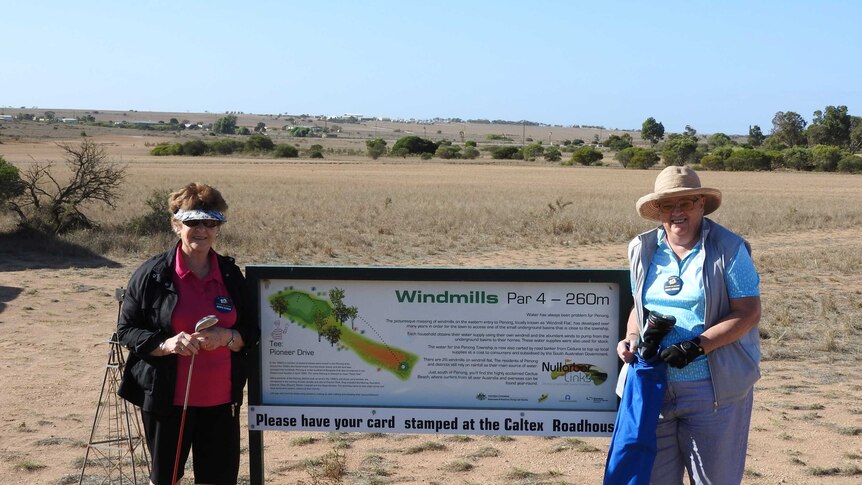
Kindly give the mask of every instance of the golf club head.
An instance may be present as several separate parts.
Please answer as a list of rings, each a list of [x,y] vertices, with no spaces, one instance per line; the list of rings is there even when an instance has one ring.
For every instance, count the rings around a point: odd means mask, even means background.
[[[195,328],[195,332],[199,332],[215,325],[220,320],[214,315],[209,315],[202,318],[196,323]]]
[[[657,354],[661,340],[667,335],[676,323],[676,317],[669,315],[664,315],[655,311],[649,311],[646,326],[640,348],[641,355],[648,360],[652,358]]]

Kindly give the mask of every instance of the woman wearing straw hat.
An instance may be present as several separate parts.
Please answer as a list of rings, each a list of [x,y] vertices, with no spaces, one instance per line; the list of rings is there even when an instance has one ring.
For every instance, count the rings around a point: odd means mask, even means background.
[[[759,364],[760,356],[758,324],[761,313],[759,278],[751,258],[751,247],[743,238],[704,216],[718,209],[722,200],[720,190],[701,186],[698,175],[689,167],[670,166],[664,169],[656,178],[653,192],[639,199],[635,205],[640,216],[662,224],[634,238],[629,245],[630,270],[635,305],[629,317],[626,338],[617,345],[618,354],[625,362],[632,362],[644,330],[645,317],[651,310],[675,317],[677,322],[661,341],[660,357],[667,365],[667,384],[656,431],[657,452],[650,479],[653,484],[682,484],[684,470],[695,484],[738,484],[742,481],[753,400],[753,386],[760,376]]]

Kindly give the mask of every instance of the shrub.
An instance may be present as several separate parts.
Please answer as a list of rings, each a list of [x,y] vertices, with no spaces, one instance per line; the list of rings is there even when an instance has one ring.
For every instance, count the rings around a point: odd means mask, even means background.
[[[632,147],[632,138],[630,134],[626,133],[622,135],[611,134],[608,139],[603,142],[602,145],[611,149],[615,151],[619,151],[627,148]]]
[[[257,134],[252,136],[244,142],[243,151],[246,152],[267,152],[272,150],[275,146],[274,142],[266,135]]]
[[[84,138],[80,145],[57,144],[65,153],[66,171],[69,175],[67,183],[61,183],[50,163],[46,165],[36,162],[29,167],[21,179],[25,189],[18,198],[9,201],[9,209],[18,215],[21,225],[42,232],[58,234],[78,229],[91,229],[97,225],[82,211],[84,207],[96,203],[105,204],[112,208],[122,193],[120,189],[126,173],[125,167],[109,160],[107,152],[104,147]]]
[[[585,166],[594,164],[604,158],[603,155],[600,151],[588,146],[582,146],[575,150],[572,155],[569,166],[576,163]]]
[[[665,165],[670,166],[674,165],[679,166],[700,162],[697,156],[697,151],[698,145],[696,139],[683,135],[675,134],[670,136],[663,146],[662,155]]]
[[[480,156],[480,152],[475,146],[467,145],[462,152],[461,157],[465,159],[474,159]]]
[[[530,143],[522,148],[521,151],[522,157],[524,160],[533,161],[544,154],[544,147],[539,143]]]
[[[308,154],[310,158],[316,159],[320,159],[324,158],[323,153],[323,146],[319,144],[314,144],[309,147]]]
[[[173,144],[165,143],[161,143],[150,150],[150,154],[154,156],[174,156],[183,154],[183,145],[179,143]]]
[[[24,192],[24,186],[20,177],[18,168],[8,162],[0,155],[0,207],[7,200],[15,197]]]
[[[288,144],[279,144],[274,147],[273,151],[273,155],[277,158],[296,158],[299,154],[298,150],[295,146]]]
[[[387,142],[380,138],[374,138],[376,139],[366,140],[367,152],[368,156],[375,160],[381,156],[386,154],[386,150]]]
[[[227,115],[216,120],[216,121],[213,125],[212,130],[214,133],[223,134],[235,134],[237,127],[237,117],[233,115]]]
[[[201,140],[193,140],[183,143],[181,154],[191,156],[199,156],[203,155],[208,152],[208,147],[207,143]]]
[[[521,159],[522,155],[520,147],[514,146],[499,146],[495,147],[491,150],[492,158],[497,159]]]
[[[418,154],[427,153],[432,155],[436,152],[438,145],[432,141],[416,136],[410,135],[412,136],[401,137],[393,146],[393,151],[400,151],[402,148],[407,150],[407,154]]]
[[[636,147],[629,147],[620,151],[615,154],[614,158],[620,162],[623,167],[635,169],[647,169],[653,166],[658,162],[660,158],[658,154],[655,150]]]
[[[293,127],[288,130],[289,135],[295,137],[306,137],[311,133],[311,129],[307,127]]]
[[[222,155],[229,155],[243,148],[243,143],[235,140],[229,139],[221,139],[209,143],[209,152],[216,153]]]
[[[544,160],[551,162],[559,162],[561,159],[561,151],[557,148],[552,146],[545,150],[544,151]]]
[[[166,189],[157,189],[152,192],[145,202],[150,212],[134,218],[128,223],[128,228],[134,233],[138,235],[150,235],[155,233],[168,231],[170,227],[169,222],[171,215],[168,210],[167,203],[170,191]]]
[[[848,155],[838,161],[837,170],[841,172],[852,173],[862,173],[862,158],[854,155]]]
[[[820,171],[831,172],[836,170],[838,163],[847,153],[838,147],[827,145],[817,145],[811,148],[812,161],[814,170]]]
[[[514,141],[510,137],[500,134],[488,134],[487,136],[486,134],[486,139],[490,141]]]
[[[771,157],[764,151],[756,149],[749,149],[741,148],[733,152],[724,162],[725,169],[731,171],[756,171],[771,170]]]
[[[805,147],[797,146],[795,147],[787,148],[782,151],[782,160],[779,166],[797,170],[808,171],[813,170],[814,166],[812,159],[811,150]]]
[[[700,165],[706,170],[710,170],[719,171],[725,169],[725,158],[715,154],[710,154],[705,156],[701,160]]]
[[[435,153],[436,157],[444,159],[454,159],[461,158],[461,153],[460,155],[461,148],[460,146],[456,146],[449,144],[441,144],[437,149]]]
[[[468,141],[464,142],[465,147],[477,147],[477,142],[472,140],[466,140]]]

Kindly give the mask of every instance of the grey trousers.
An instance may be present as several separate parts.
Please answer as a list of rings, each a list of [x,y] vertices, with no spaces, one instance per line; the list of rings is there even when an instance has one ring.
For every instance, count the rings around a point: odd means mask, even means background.
[[[690,483],[696,485],[737,485],[741,483],[744,471],[753,400],[753,389],[741,400],[715,407],[711,379],[686,382],[669,382],[665,394],[657,429],[657,454],[650,481],[656,485],[683,485],[684,470],[688,473]]]

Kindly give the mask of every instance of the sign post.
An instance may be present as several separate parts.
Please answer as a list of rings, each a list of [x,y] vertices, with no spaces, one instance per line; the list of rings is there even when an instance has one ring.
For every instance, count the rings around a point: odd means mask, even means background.
[[[250,482],[263,484],[263,431],[276,430],[578,436],[611,436],[618,403],[615,391],[620,362],[615,353],[632,305],[628,270],[481,269],[247,266],[252,315],[261,327],[261,343],[253,355],[249,386]]]

